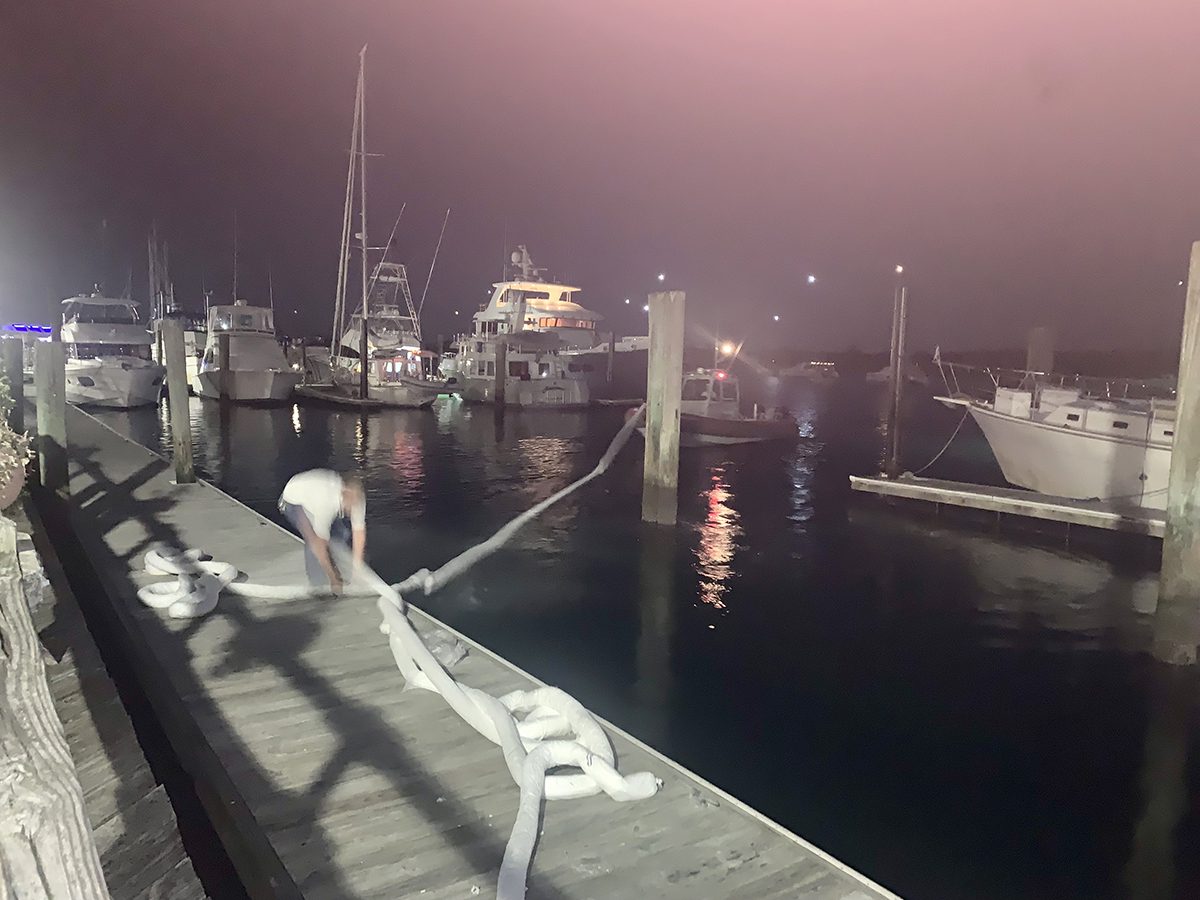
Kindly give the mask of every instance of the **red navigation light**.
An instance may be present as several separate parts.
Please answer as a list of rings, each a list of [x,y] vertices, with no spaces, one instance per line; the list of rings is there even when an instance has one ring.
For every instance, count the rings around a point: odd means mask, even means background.
[[[728,377],[726,372],[722,370],[718,370],[714,373],[716,380],[724,380]]]

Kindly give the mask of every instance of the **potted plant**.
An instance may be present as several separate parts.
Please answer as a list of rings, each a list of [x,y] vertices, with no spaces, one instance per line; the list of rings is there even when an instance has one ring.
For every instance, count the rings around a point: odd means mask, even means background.
[[[11,428],[8,422],[8,415],[14,404],[7,378],[0,372],[0,510],[6,509],[17,499],[25,483],[26,465],[28,459],[29,439],[27,434],[18,433]]]

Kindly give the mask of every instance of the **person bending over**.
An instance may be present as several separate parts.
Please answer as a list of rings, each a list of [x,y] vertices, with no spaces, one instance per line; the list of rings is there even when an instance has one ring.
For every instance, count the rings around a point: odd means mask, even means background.
[[[296,474],[287,482],[279,499],[279,510],[299,533],[305,542],[305,569],[310,584],[315,588],[327,588],[336,595],[343,589],[343,578],[335,564],[330,551],[331,540],[345,546],[351,543],[354,564],[361,564],[364,558],[366,540],[365,519],[365,494],[360,479],[323,469],[317,469]]]

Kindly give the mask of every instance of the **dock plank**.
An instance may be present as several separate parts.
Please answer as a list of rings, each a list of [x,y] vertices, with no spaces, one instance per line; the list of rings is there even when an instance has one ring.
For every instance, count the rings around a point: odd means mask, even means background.
[[[228,842],[252,836],[281,866],[271,895],[325,898],[490,896],[516,809],[518,791],[497,748],[473,731],[435,694],[404,689],[371,599],[262,601],[225,596],[211,617],[178,623],[139,606],[141,555],[157,543],[199,548],[235,565],[255,583],[294,584],[303,574],[297,538],[207,484],[174,486],[168,464],[75,409],[68,416],[71,489],[76,530],[149,677],[158,677],[155,704],[169,707],[173,740],[196,742],[191,774],[244,813],[226,822]],[[531,898],[802,896],[874,900],[892,895],[606,723],[623,771],[651,770],[664,780],[664,791],[650,800],[621,804],[602,796],[546,803],[544,829],[529,880]],[[537,685],[529,676],[469,640],[470,656],[453,670],[460,680],[496,694]],[[415,608],[411,617],[420,632],[442,626]]]

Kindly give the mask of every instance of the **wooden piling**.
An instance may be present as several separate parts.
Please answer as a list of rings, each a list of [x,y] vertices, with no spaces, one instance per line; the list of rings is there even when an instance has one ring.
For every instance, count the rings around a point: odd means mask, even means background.
[[[1200,350],[1200,240],[1192,244],[1177,384],[1177,408],[1167,494],[1166,521],[1152,651],[1156,658],[1169,664],[1188,665],[1196,663],[1200,629],[1200,359],[1196,358]]]
[[[232,379],[230,374],[231,358],[230,340],[232,335],[225,331],[218,334],[218,367],[220,374],[219,396],[221,400],[228,399]]]
[[[168,395],[176,484],[188,484],[195,482],[185,355],[185,349],[182,324],[178,319],[164,319],[160,324],[161,338],[166,359]]]
[[[1046,326],[1037,326],[1030,329],[1027,341],[1026,371],[1045,373],[1052,372],[1054,368],[1055,343],[1053,330]]]
[[[671,525],[676,523],[681,392],[683,367],[685,294],[682,290],[649,294],[649,348],[642,510],[642,521]]]
[[[37,448],[41,483],[44,488],[55,491],[66,489],[68,482],[66,447],[65,357],[63,344],[58,340],[39,342],[36,349],[35,372],[37,419]]]
[[[906,375],[904,368],[907,316],[907,292],[905,286],[899,286],[895,292],[891,346],[891,399],[888,416],[887,431],[888,440],[887,475],[891,478],[897,478],[901,472],[900,459],[901,446],[900,433],[900,423],[903,391]]]
[[[9,386],[11,400],[13,404],[8,416],[8,424],[17,433],[24,433],[24,343],[20,337],[8,336],[3,339],[3,353],[4,369]]]
[[[507,359],[507,342],[503,336],[497,336],[495,343],[495,364],[493,402],[500,407],[506,405]]]

